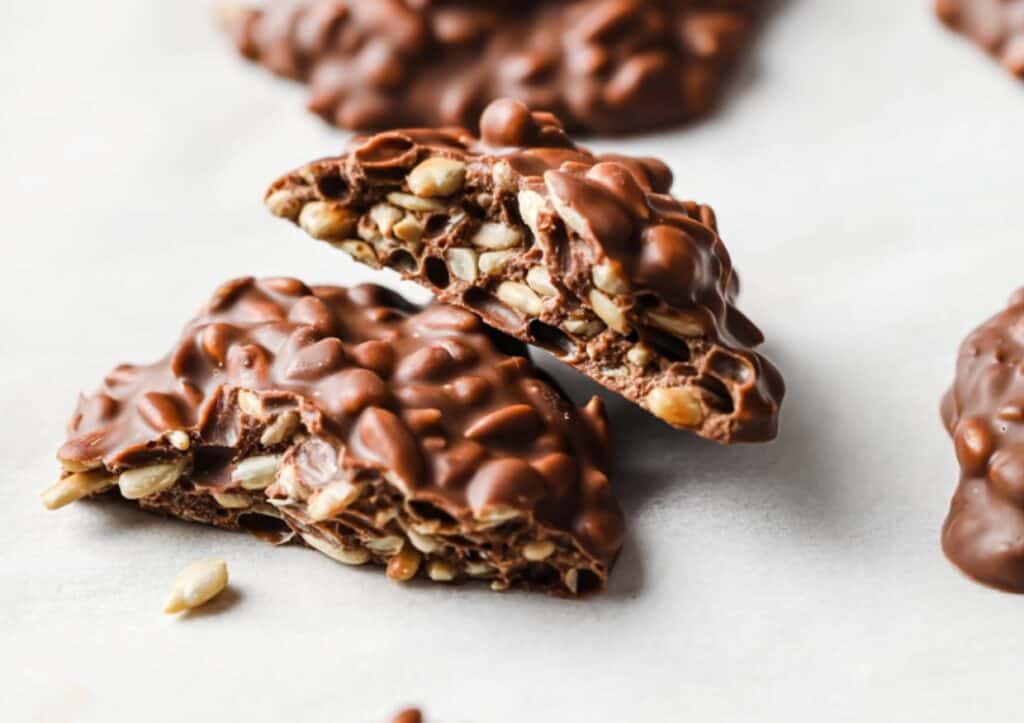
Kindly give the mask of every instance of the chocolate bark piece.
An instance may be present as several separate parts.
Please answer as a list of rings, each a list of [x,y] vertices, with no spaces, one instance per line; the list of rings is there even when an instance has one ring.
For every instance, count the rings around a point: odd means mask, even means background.
[[[1023,287],[1012,296],[1008,308],[987,321],[969,335],[960,347],[954,383],[943,399],[941,407],[943,421],[954,440],[961,476],[942,535],[942,544],[947,557],[969,576],[983,583],[1012,592],[1024,592],[1024,291]]]
[[[481,578],[497,589],[519,587],[572,595],[602,588],[621,543],[624,523],[607,478],[608,431],[603,406],[597,398],[580,410],[533,370],[520,345],[484,327],[475,315],[440,304],[420,311],[381,286],[309,287],[294,279],[243,279],[226,283],[188,326],[169,355],[153,365],[116,367],[96,394],[81,398],[58,456],[64,469],[61,479],[42,495],[50,509],[115,487],[145,508],[230,529],[246,528],[298,539],[342,563],[386,565],[389,578],[405,581],[418,574],[442,582]]]
[[[936,0],[936,11],[940,19],[950,28],[967,36],[999,60],[1006,70],[1020,78],[1024,78],[1024,0]]]
[[[355,2],[351,0],[270,0],[262,10],[240,3],[223,13],[224,22],[241,54],[280,75],[307,83],[311,93],[309,107],[327,121],[347,129],[382,129],[409,126],[471,125],[489,100],[513,96],[535,107],[559,114],[570,127],[601,133],[622,133],[675,124],[699,116],[712,108],[753,27],[763,0],[494,0],[484,3],[461,0],[440,0]]]
[[[733,305],[738,283],[710,207],[670,196],[671,171],[657,159],[599,156],[572,144],[553,115],[530,111],[518,101],[500,100],[488,107],[481,121],[482,138],[459,129],[393,131],[355,139],[341,156],[319,160],[279,179],[266,193],[267,208],[368,266],[391,268],[429,288],[442,300],[476,312],[490,325],[529,343],[540,345],[597,381],[641,405],[669,423],[722,442],[763,441],[775,437],[784,386],[776,367],[752,349],[763,341],[760,331]]]

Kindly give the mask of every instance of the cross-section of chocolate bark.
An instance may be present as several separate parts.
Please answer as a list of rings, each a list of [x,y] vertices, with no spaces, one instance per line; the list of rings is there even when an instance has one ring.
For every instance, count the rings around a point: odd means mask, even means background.
[[[961,477],[942,535],[943,548],[949,559],[975,580],[1006,590],[1024,593],[1024,288],[1013,296],[1007,309],[988,320],[969,335],[960,348],[954,384],[942,401],[943,421],[954,440],[956,453],[961,469]]]
[[[81,399],[59,455],[64,475],[42,495],[50,509],[111,489],[149,509],[228,528],[277,529],[344,563],[386,565],[389,577],[403,581],[420,574],[441,582],[483,578],[495,588],[520,587],[573,595],[601,588],[622,541],[623,519],[606,477],[608,437],[604,410],[598,398],[580,410],[536,374],[517,343],[484,327],[474,315],[453,307],[436,305],[420,312],[383,287],[308,287],[294,279],[237,280],[224,285],[185,330],[171,354],[153,365],[116,367],[96,393]]]
[[[775,367],[752,349],[762,342],[761,332],[733,305],[738,283],[710,207],[669,196],[671,171],[656,159],[598,156],[572,144],[553,115],[530,111],[519,102],[504,99],[489,106],[481,120],[482,138],[460,129],[394,131],[355,139],[343,156],[316,161],[276,181],[266,194],[268,209],[367,265],[391,268],[429,288],[442,300],[476,312],[489,324],[527,342],[543,346],[600,383],[628,397],[671,424],[722,442],[763,441],[775,437],[784,385]]]
[[[603,133],[620,133],[678,123],[705,113],[713,106],[752,29],[762,0],[492,0],[488,2],[441,0],[355,2],[351,0],[271,0],[258,9],[251,3],[225,3],[222,16],[241,54],[278,74],[310,84],[310,108],[328,121],[344,128],[379,129],[407,126],[471,125],[489,100],[508,96],[560,115],[571,127]]]
[[[1010,73],[1024,79],[1024,0],[936,0],[936,11],[940,19],[950,28],[967,36],[999,60]]]

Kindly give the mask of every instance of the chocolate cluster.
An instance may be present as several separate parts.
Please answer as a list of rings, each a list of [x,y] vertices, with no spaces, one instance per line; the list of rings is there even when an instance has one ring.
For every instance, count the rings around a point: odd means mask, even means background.
[[[594,154],[572,143],[553,114],[533,111],[514,99],[490,103],[480,121],[480,137],[462,129],[398,130],[355,139],[341,156],[316,161],[275,181],[265,197],[270,210],[365,264],[390,268],[425,286],[439,299],[474,312],[491,325],[527,343],[542,346],[602,384],[640,404],[667,422],[722,442],[763,441],[775,437],[784,386],[777,369],[755,350],[764,337],[734,304],[739,283],[710,207],[670,196],[671,172],[657,159]]]
[[[311,110],[343,128],[378,129],[411,126],[472,125],[490,100],[510,96],[560,116],[572,128],[601,133],[621,133],[679,123],[709,111],[718,98],[725,79],[750,32],[761,0],[501,0],[484,3],[461,0],[378,0],[370,3],[347,0],[271,0],[261,8],[237,6],[225,14],[225,22],[241,54],[276,73],[309,84]]]
[[[999,60],[1006,70],[1018,77],[1024,78],[1024,0],[936,0],[936,10],[940,19],[953,30],[963,33]]]
[[[437,305],[420,311],[383,287],[310,287],[290,278],[257,280],[246,278],[225,284],[185,330],[169,355],[155,364],[116,367],[97,392],[81,399],[59,454],[65,474],[43,497],[51,508],[112,489],[150,509],[229,528],[246,528],[277,535],[278,542],[294,537],[343,563],[387,565],[389,577],[405,581],[418,574],[440,582],[481,578],[499,590],[514,586],[572,595],[601,588],[623,539],[622,515],[608,485],[608,427],[599,399],[579,410],[535,371],[517,343],[486,328],[472,313]]]

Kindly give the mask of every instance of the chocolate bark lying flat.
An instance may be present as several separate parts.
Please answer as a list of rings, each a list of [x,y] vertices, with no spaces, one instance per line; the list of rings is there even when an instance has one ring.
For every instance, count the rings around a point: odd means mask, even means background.
[[[936,11],[942,21],[951,28],[966,35],[998,59],[1009,72],[1024,79],[1024,0],[937,0]]]
[[[389,577],[405,581],[420,571],[436,581],[487,578],[497,590],[512,586],[574,594],[601,588],[622,541],[623,520],[606,478],[608,436],[603,407],[596,398],[581,411],[535,374],[528,360],[499,349],[521,350],[520,344],[487,330],[473,314],[441,305],[418,311],[383,287],[308,287],[295,279],[239,280],[225,284],[186,329],[171,354],[154,365],[116,367],[96,394],[81,399],[59,457],[66,471],[42,498],[51,509],[114,487],[146,508],[224,527],[297,534],[305,543],[341,562],[386,564]]]
[[[594,155],[573,145],[552,115],[532,112],[515,100],[494,102],[483,115],[481,140],[462,130],[401,130],[356,139],[344,155],[317,161],[277,181],[265,196],[269,209],[368,265],[390,267],[430,288],[441,300],[475,311],[489,324],[530,343],[542,345],[595,380],[637,402],[671,424],[723,442],[768,440],[775,436],[784,386],[776,368],[751,349],[763,341],[759,330],[732,305],[738,283],[709,207],[667,196],[672,176],[666,165],[652,159]]]
[[[969,335],[960,348],[955,381],[942,403],[942,417],[954,440],[956,452],[961,468],[961,479],[943,530],[942,542],[946,555],[968,575],[984,583],[1010,591],[1024,592],[1024,288],[1011,299],[1009,308],[993,317]]]
[[[561,0],[492,0],[486,3],[448,0],[353,2],[349,0],[271,0],[263,11],[235,3],[223,16],[240,52],[276,73],[311,85],[310,108],[328,121],[345,128],[376,129],[416,125],[471,125],[488,101],[507,95],[561,115],[570,126],[603,133],[617,133],[677,123],[706,112],[716,102],[727,75],[748,37],[761,0],[595,0],[580,2]]]

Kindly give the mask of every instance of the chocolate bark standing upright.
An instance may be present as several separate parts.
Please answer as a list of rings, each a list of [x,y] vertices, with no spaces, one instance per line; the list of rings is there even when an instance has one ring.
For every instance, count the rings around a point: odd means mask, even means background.
[[[439,582],[481,578],[497,589],[518,586],[568,595],[601,589],[622,541],[623,520],[606,476],[608,435],[603,407],[597,398],[580,410],[536,374],[515,343],[484,327],[473,314],[440,304],[420,312],[389,290],[374,286],[309,288],[295,279],[239,280],[225,284],[187,327],[170,354],[153,365],[116,367],[98,392],[81,399],[58,455],[64,469],[61,478],[43,493],[43,502],[52,509],[115,488],[145,508],[227,528],[276,529],[282,541],[292,535],[341,563],[386,565],[388,576],[403,582],[419,574]]]
[[[481,119],[481,138],[461,129],[399,130],[355,139],[341,156],[316,161],[279,179],[266,193],[268,209],[363,263],[391,268],[429,288],[439,299],[476,312],[488,323],[526,342],[540,345],[602,384],[641,405],[670,424],[721,442],[764,441],[775,437],[785,385],[774,366],[754,350],[763,335],[734,305],[738,282],[710,207],[670,196],[671,172],[660,160],[612,155],[598,156],[572,144],[554,115],[530,111],[516,100],[492,102]]]
[[[379,129],[407,126],[472,125],[487,102],[506,95],[560,115],[570,127],[601,133],[621,133],[674,124],[708,112],[720,95],[723,84],[749,36],[762,2],[758,0],[497,0],[486,2],[447,0],[353,2],[347,0],[270,0],[262,10],[245,3],[228,3],[222,17],[240,52],[280,75],[310,84],[310,108],[328,121],[344,128]]]
[[[961,477],[942,535],[943,547],[948,557],[968,575],[989,585],[1016,592],[1024,592],[1024,289],[1020,289],[1011,299],[1007,309],[991,318],[970,334],[960,347],[955,380],[942,402],[943,421],[954,440],[957,458],[961,467]]]
[[[999,60],[1006,70],[1024,80],[1024,0],[936,0],[936,11],[940,19],[950,28],[967,36]]]

